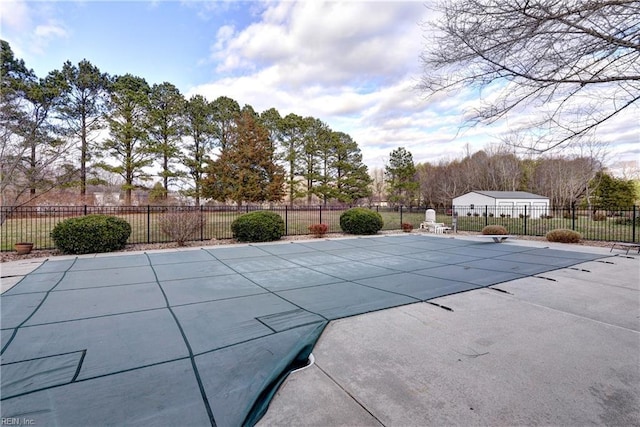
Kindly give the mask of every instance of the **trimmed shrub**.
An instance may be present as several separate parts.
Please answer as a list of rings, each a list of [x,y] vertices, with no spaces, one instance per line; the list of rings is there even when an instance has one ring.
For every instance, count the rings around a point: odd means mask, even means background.
[[[68,219],[60,222],[54,227],[50,234],[55,245],[62,253],[69,254],[79,254],[109,252],[123,249],[131,233],[131,227],[129,223],[123,219],[117,217],[105,215],[94,214]]]
[[[268,211],[255,211],[240,216],[232,222],[231,227],[233,237],[242,242],[262,242],[278,240],[284,235],[285,229],[284,221],[281,216],[276,213]]]
[[[383,219],[379,213],[365,208],[358,208],[360,207],[350,209],[342,213],[340,217],[340,226],[343,232],[358,235],[367,235],[376,234],[383,226]]]
[[[187,241],[197,239],[200,230],[203,224],[203,220],[200,212],[188,211],[183,212],[175,212],[162,214],[158,220],[161,230],[180,246],[184,246]]]
[[[545,236],[547,240],[551,242],[570,243],[578,243],[581,239],[581,234],[575,231],[567,229],[555,229],[548,232]]]
[[[508,232],[506,228],[502,226],[498,225],[488,225],[483,228],[481,232],[484,235],[504,235],[508,234]]]
[[[403,222],[401,225],[402,230],[405,232],[411,232],[413,229],[413,225],[410,223]]]
[[[309,230],[315,237],[320,238],[325,236],[328,230],[328,225],[323,223],[319,223],[317,224],[313,224],[308,227]]]

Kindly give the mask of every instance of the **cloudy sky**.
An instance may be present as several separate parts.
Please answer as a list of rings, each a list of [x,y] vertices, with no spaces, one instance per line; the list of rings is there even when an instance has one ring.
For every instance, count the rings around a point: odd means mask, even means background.
[[[9,42],[15,54],[40,76],[60,67],[67,59],[74,63],[86,58],[109,75],[131,73],[145,78],[151,84],[167,81],[175,84],[187,97],[198,92],[211,100],[226,95],[261,112],[274,106],[283,116],[289,113],[320,118],[334,130],[349,133],[361,147],[365,163],[371,167],[382,167],[392,149],[402,146],[411,151],[416,162],[432,162],[462,157],[467,146],[473,152],[500,141],[511,129],[508,121],[489,127],[462,128],[464,115],[478,101],[476,92],[427,100],[415,88],[421,73],[420,54],[423,48],[425,28],[422,24],[432,19],[423,1],[255,1],[206,2],[178,1],[21,1],[15,2],[3,0],[0,4],[1,37]],[[598,137],[610,144],[608,162],[638,160],[638,117],[625,116],[610,124]]]

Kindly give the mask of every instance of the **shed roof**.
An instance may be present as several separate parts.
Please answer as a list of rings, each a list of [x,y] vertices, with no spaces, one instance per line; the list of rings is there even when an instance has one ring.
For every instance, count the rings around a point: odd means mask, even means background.
[[[527,192],[521,191],[471,191],[473,192],[497,199],[548,199],[547,197]]]

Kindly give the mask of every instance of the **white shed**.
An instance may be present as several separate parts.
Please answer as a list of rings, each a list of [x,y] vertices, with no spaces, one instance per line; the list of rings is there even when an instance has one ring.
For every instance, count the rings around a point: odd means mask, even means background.
[[[519,191],[473,191],[453,199],[453,203],[454,211],[459,215],[489,215],[517,217],[521,215],[526,215],[535,218],[548,214],[549,210],[549,199],[546,197],[527,192]]]

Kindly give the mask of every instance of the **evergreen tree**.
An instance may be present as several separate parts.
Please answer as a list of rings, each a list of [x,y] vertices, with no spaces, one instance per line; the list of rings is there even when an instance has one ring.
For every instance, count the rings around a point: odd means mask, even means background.
[[[592,203],[596,209],[598,208],[613,211],[617,209],[623,209],[632,207],[635,201],[636,196],[635,192],[636,190],[633,181],[614,177],[605,172],[599,171],[591,182],[591,187],[593,191],[593,198]]]
[[[200,205],[200,199],[202,195],[202,180],[204,176],[207,163],[209,159],[207,155],[207,147],[211,147],[215,140],[215,133],[213,123],[213,109],[203,96],[199,95],[194,95],[188,101],[186,105],[185,124],[185,135],[189,137],[190,143],[185,145],[185,152],[182,158],[182,162],[187,168],[189,177],[193,182],[193,187],[183,192],[188,196],[195,198],[196,205]]]
[[[166,194],[168,194],[170,181],[183,175],[177,168],[176,163],[180,157],[180,144],[184,129],[185,99],[177,88],[171,83],[165,82],[159,85],[155,84],[151,87],[149,118],[149,133],[151,140],[151,150],[159,156],[161,170],[159,174]]]
[[[269,138],[272,148],[273,156],[271,160],[276,163],[283,159],[283,155],[281,149],[282,134],[281,133],[281,125],[282,119],[278,111],[274,108],[270,108],[260,114],[259,123],[266,128],[269,134]]]
[[[283,196],[284,173],[282,168],[271,161],[273,154],[273,148],[270,142],[268,130],[257,122],[253,114],[245,111],[235,119],[234,132],[230,134],[225,148],[217,159],[209,163],[206,176],[203,183],[203,196],[222,202],[233,200],[239,207],[245,202],[276,202],[281,200]]]
[[[217,145],[223,151],[229,143],[230,138],[232,138],[234,133],[235,119],[241,111],[238,103],[229,97],[221,96],[213,101],[211,104],[213,125],[214,133]]]
[[[125,183],[122,187],[125,192],[125,205],[132,205],[132,191],[137,180],[147,180],[151,177],[145,169],[153,164],[153,152],[150,142],[148,130],[149,117],[148,119],[150,89],[145,79],[129,74],[116,77],[110,89],[109,109],[107,120],[110,132],[110,137],[104,141],[101,147],[116,163],[115,165],[104,161],[97,164],[100,168],[119,175],[124,179]]]
[[[385,176],[388,187],[388,200],[393,206],[404,205],[411,205],[416,195],[419,185],[416,178],[416,169],[413,160],[412,154],[403,147],[399,147],[391,152],[389,162],[385,167]]]
[[[314,186],[322,178],[319,154],[322,147],[328,145],[331,138],[331,130],[327,125],[318,119],[308,117],[304,119],[304,131],[302,148],[300,154],[299,174],[302,176],[306,185],[305,191],[308,205],[312,202],[312,197],[316,192]]]
[[[85,59],[75,66],[69,60],[63,65],[62,74],[66,84],[60,109],[61,117],[65,122],[67,127],[67,133],[79,142],[80,159],[79,184],[81,198],[85,197],[89,170],[87,170],[95,148],[92,135],[96,135],[98,131],[102,129],[103,116],[106,111],[108,76],[100,72],[98,68]]]
[[[368,168],[362,161],[362,154],[356,142],[347,134],[340,132],[334,132],[333,137],[337,142],[335,146],[335,156],[332,166],[335,172],[335,190],[334,197],[339,201],[345,203],[353,203],[360,199],[371,196],[371,190],[370,185],[372,180],[368,173]]]
[[[301,116],[291,113],[284,117],[280,122],[281,148],[283,155],[283,161],[287,164],[286,175],[286,179],[288,190],[289,202],[292,207],[295,200],[303,194],[298,189],[299,181],[298,183],[297,174],[300,168],[300,158],[304,140],[305,130],[305,121]]]

